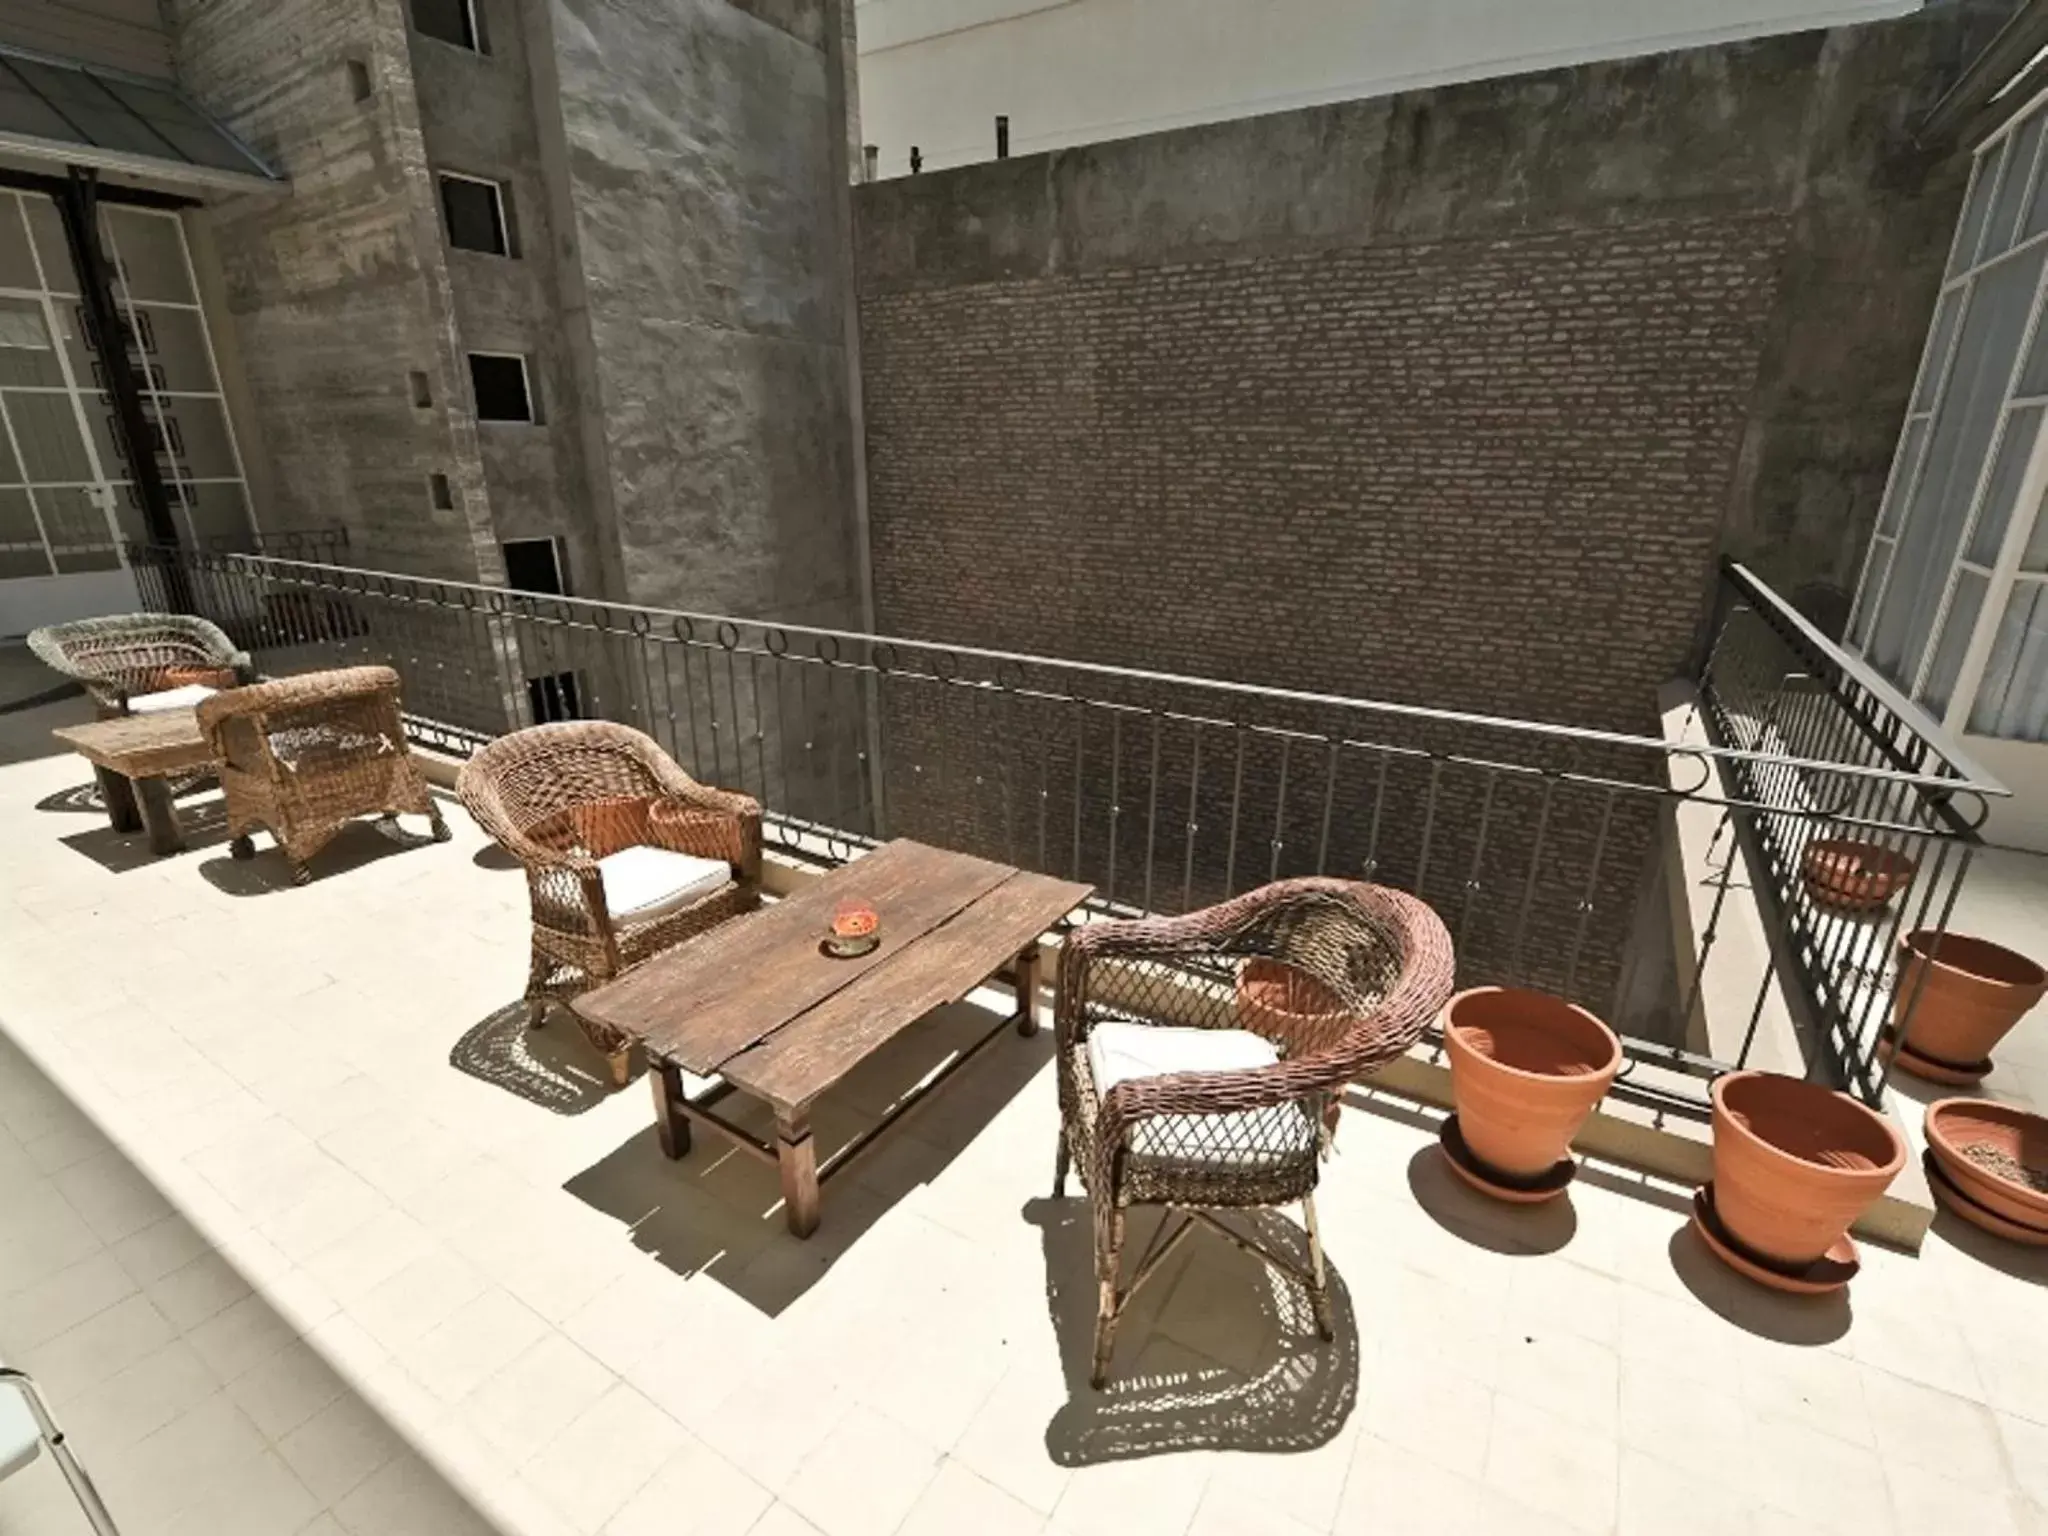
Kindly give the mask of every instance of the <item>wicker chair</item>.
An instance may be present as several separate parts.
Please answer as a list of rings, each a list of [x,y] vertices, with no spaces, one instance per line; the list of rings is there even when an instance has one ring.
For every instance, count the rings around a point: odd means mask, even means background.
[[[80,620],[35,629],[27,636],[29,648],[42,662],[82,685],[105,715],[129,714],[131,705],[152,695],[175,695],[175,703],[196,703],[201,691],[256,681],[249,654],[238,650],[222,630],[205,619],[186,615],[145,613]]]
[[[1441,921],[1423,901],[1383,887],[1323,878],[1287,880],[1186,916],[1083,926],[1065,942],[1056,995],[1058,1082],[1063,1122],[1054,1197],[1063,1196],[1069,1165],[1077,1165],[1092,1202],[1099,1301],[1091,1381],[1103,1386],[1122,1308],[1198,1221],[1307,1286],[1322,1337],[1334,1336],[1313,1194],[1327,1137],[1325,1111],[1347,1085],[1404,1053],[1437,1015],[1453,989],[1452,943]],[[1236,979],[1245,962],[1261,958],[1292,967],[1335,996],[1338,1012],[1303,1014],[1240,1005]],[[1303,1204],[1309,1256],[1307,1269],[1223,1222],[1214,1211],[1286,1205]],[[1127,1209],[1138,1204],[1169,1208],[1127,1285],[1119,1285]]]
[[[476,821],[525,868],[531,897],[532,953],[526,994],[530,1025],[539,1028],[553,1002],[564,1001],[701,932],[758,906],[761,862],[760,807],[752,798],[699,785],[647,735],[609,721],[540,724],[494,740],[472,758],[459,776],[458,794]],[[601,1026],[581,1020],[592,1042],[610,1058],[615,1081],[623,1084],[628,1074],[628,1041]]]
[[[266,827],[285,851],[296,885],[311,879],[307,862],[355,816],[409,812],[428,816],[436,841],[446,841],[450,832],[406,743],[400,713],[398,676],[389,666],[365,666],[298,675],[214,694],[198,704],[197,719],[218,764],[234,858],[253,858],[252,830]]]

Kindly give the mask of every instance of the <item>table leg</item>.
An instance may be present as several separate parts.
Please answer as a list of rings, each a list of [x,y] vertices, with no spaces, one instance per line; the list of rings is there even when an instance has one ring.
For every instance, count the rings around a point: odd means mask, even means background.
[[[151,851],[158,855],[169,855],[183,850],[186,846],[167,781],[161,778],[143,778],[132,781],[143,827],[147,833]]]
[[[1016,978],[1018,1007],[1017,1028],[1019,1035],[1029,1038],[1038,1033],[1038,1013],[1042,960],[1042,952],[1039,946],[1035,943],[1021,953],[1016,963]]]
[[[142,825],[132,783],[126,776],[106,767],[94,764],[94,773],[112,828],[117,832],[130,833],[140,830]]]
[[[814,1142],[805,1116],[778,1116],[776,1122],[781,1186],[789,1229],[800,1238],[808,1238],[819,1224],[820,1194]]]
[[[680,1069],[674,1063],[651,1061],[648,1076],[653,1090],[658,1141],[664,1155],[672,1160],[684,1157],[691,1148],[691,1127],[681,1108],[684,1094]]]

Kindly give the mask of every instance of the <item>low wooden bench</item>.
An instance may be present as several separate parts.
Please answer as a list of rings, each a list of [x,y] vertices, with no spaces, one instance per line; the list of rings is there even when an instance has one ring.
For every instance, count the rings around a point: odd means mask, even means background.
[[[694,1121],[779,1167],[788,1225],[800,1237],[809,1236],[820,1220],[820,1183],[1013,1025],[1026,1036],[1035,1032],[1041,935],[1091,895],[1091,887],[900,839],[830,873],[777,904],[727,922],[646,962],[572,1003],[578,1014],[643,1044],[649,1061],[660,1144],[671,1159],[688,1151]],[[825,1160],[816,1154],[809,1119],[816,1100],[933,1009],[966,997],[994,973],[1015,964],[1018,1009],[899,1101],[885,1117]],[[853,959],[832,958],[819,950],[828,922],[840,901],[864,902],[881,915],[880,943],[872,953]],[[735,1092],[765,1103],[776,1122],[773,1141],[752,1133],[720,1110],[717,1101]],[[719,1079],[694,1098],[684,1093],[684,1073]]]
[[[177,853],[186,846],[167,778],[213,766],[213,759],[191,708],[145,714],[117,717],[54,730],[53,737],[91,762],[113,828],[120,832],[147,831],[150,850],[159,856]]]

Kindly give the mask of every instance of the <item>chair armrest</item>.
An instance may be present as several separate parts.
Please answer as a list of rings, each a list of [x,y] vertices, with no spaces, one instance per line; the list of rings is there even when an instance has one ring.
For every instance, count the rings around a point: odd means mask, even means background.
[[[699,795],[685,796],[666,795],[652,803],[648,816],[650,838],[659,846],[705,858],[722,860],[732,865],[743,880],[759,882],[761,855],[760,810],[749,797],[704,790]],[[706,794],[728,804],[706,803]]]

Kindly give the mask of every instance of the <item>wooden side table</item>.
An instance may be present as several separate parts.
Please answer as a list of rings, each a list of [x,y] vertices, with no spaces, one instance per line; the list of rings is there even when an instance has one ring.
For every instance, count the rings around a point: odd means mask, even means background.
[[[119,717],[53,730],[54,738],[92,763],[113,829],[123,832],[146,831],[151,851],[160,856],[182,851],[186,845],[166,779],[170,776],[212,766],[213,759],[191,708]]]

